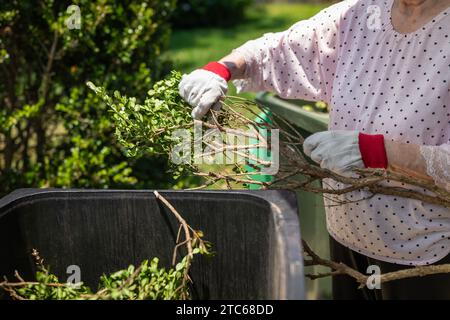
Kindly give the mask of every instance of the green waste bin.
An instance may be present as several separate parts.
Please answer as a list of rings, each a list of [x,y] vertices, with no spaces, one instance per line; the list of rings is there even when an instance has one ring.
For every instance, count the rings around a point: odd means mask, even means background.
[[[254,156],[258,159],[263,160],[270,160],[271,156],[269,151],[264,148],[252,148],[254,149],[249,149],[249,153]],[[258,174],[254,174],[249,176],[253,181],[265,182],[269,182],[273,181],[274,177],[275,176]],[[266,122],[270,122],[269,116],[267,115],[271,113],[262,112],[257,115],[254,121],[258,123]],[[254,167],[258,167],[255,162],[250,160],[249,163],[253,165],[246,165],[245,167],[247,172],[254,172],[259,170]],[[249,184],[248,187],[251,190],[256,190],[261,189],[261,184]],[[249,138],[249,145],[257,144],[257,139]],[[263,132],[262,135],[267,139],[267,134]]]
[[[302,106],[314,104],[314,102],[310,102],[299,100],[284,100],[270,93],[259,93],[256,97],[256,101],[278,115],[282,116],[292,124],[299,133],[306,137],[314,133],[327,130],[329,118],[327,113],[309,111],[305,110]],[[329,237],[326,228],[325,212],[322,196],[317,194],[303,191],[297,191],[297,195],[302,236],[319,255],[326,258],[329,258]],[[331,299],[331,279],[328,277],[322,279],[306,281],[307,298],[312,299]],[[312,272],[326,272],[327,270],[321,267],[309,267],[305,269],[305,273]],[[258,178],[266,181],[270,181],[267,176],[262,176]],[[251,188],[256,189],[260,185],[252,185]],[[320,187],[320,182],[317,182],[316,187]],[[281,163],[284,160],[280,158]]]

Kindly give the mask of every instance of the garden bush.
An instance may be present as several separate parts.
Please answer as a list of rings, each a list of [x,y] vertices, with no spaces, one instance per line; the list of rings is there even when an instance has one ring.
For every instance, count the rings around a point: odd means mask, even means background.
[[[179,0],[174,14],[173,23],[176,28],[187,28],[208,27],[212,26],[217,27],[227,27],[235,25],[242,21],[245,15],[245,11],[253,1],[251,0]]]
[[[132,160],[127,159],[114,137],[114,130],[108,108],[85,84],[89,79],[111,90],[118,90],[138,96],[144,95],[154,81],[162,77],[170,68],[170,64],[161,59],[160,55],[166,48],[170,34],[170,18],[175,8],[175,1],[93,0],[64,1],[44,0],[38,3],[31,1],[4,1],[0,3],[0,116],[0,194],[22,187],[81,187],[102,188],[173,187],[174,180],[166,172],[166,159],[146,156],[138,157]],[[73,28],[76,11],[71,5],[77,5],[80,10],[81,26]]]

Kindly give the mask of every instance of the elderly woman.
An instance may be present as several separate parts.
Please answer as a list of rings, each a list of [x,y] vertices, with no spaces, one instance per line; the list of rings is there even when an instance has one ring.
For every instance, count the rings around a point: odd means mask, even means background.
[[[227,82],[232,79],[239,91],[272,91],[285,98],[326,101],[330,108],[329,131],[312,135],[304,142],[304,152],[323,167],[344,175],[351,175],[353,167],[388,168],[433,181],[444,188],[450,189],[450,0],[347,0],[331,6],[310,19],[299,22],[284,32],[268,34],[259,39],[248,42],[222,59],[184,76],[180,85],[180,93],[193,107],[192,116],[199,119],[212,107],[219,106],[219,100],[227,91]],[[365,273],[370,265],[380,266],[382,273],[412,266],[450,262],[450,209],[404,198],[382,195],[372,196],[362,189],[345,195],[348,203],[338,206],[326,199],[327,227],[331,237],[331,253],[334,260],[341,261]],[[450,298],[450,274],[446,274],[384,283],[380,290],[357,290],[355,281],[345,276],[333,278],[333,293],[335,298]],[[332,181],[326,181],[331,188],[343,188],[342,184]]]

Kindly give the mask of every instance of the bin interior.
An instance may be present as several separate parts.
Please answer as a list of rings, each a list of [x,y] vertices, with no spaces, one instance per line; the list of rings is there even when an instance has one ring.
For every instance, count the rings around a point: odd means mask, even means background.
[[[14,270],[18,270],[26,278],[31,279],[35,271],[31,253],[33,248],[37,249],[61,282],[68,277],[67,266],[74,265],[81,267],[81,280],[95,290],[100,274],[113,272],[133,264],[139,264],[142,260],[158,257],[163,265],[169,268],[179,224],[171,212],[157,200],[151,191],[35,191],[26,190],[14,193],[0,200],[0,275],[13,279]],[[292,298],[301,298],[302,283],[299,275],[285,275],[286,270],[281,267],[278,259],[285,260],[288,253],[300,249],[300,233],[293,228],[288,237],[281,234],[276,222],[280,219],[279,213],[273,212],[273,202],[264,199],[264,193],[226,192],[184,192],[169,191],[160,193],[168,199],[193,228],[204,231],[206,240],[212,243],[215,256],[211,258],[197,256],[192,267],[191,276],[194,282],[192,290],[194,299],[272,299],[280,298],[278,278],[282,276],[293,283],[287,285],[294,287]],[[279,204],[285,207],[281,218],[298,227],[296,216],[295,196],[288,192],[270,191],[270,198],[282,200]],[[295,260],[301,260],[300,252]],[[297,265],[300,261],[291,261]]]

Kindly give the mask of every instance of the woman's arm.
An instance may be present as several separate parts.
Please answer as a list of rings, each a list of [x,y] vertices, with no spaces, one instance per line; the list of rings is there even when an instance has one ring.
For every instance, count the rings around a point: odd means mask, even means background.
[[[358,0],[346,0],[328,7],[309,19],[300,21],[284,32],[268,33],[257,39],[248,41],[230,54],[219,61],[228,67],[232,74],[232,78],[239,92],[249,91],[253,92],[262,91],[271,91],[284,98],[293,99],[302,99],[312,101],[329,101],[339,54],[341,29],[345,27],[344,17],[355,5]]]
[[[386,152],[388,160],[388,168],[395,172],[403,173],[408,175],[422,179],[433,181],[433,178],[427,174],[427,165],[425,159],[421,155],[420,146],[415,144],[410,144],[387,140],[385,140],[385,144]]]
[[[234,52],[230,54],[219,60],[219,62],[227,67],[231,74],[231,80],[241,79],[244,78],[246,69],[246,65],[245,58],[240,54],[236,52]]]
[[[404,173],[414,177],[432,181],[437,185],[450,191],[450,144],[445,144],[438,146],[422,146],[390,141],[385,141],[385,146],[389,164],[389,168],[395,171]]]
[[[345,0],[323,10],[312,18],[299,22],[284,32],[269,33],[258,39],[249,41],[218,62],[210,62],[202,68],[183,76],[179,86],[179,94],[193,107],[192,116],[196,119],[200,119],[207,113],[210,108],[219,109],[221,99],[226,95],[228,88],[227,82],[232,78],[239,92],[248,91],[271,91],[285,98],[329,101],[339,47],[339,38],[341,22],[343,15],[350,10],[358,0]]]

